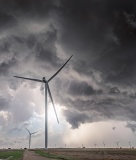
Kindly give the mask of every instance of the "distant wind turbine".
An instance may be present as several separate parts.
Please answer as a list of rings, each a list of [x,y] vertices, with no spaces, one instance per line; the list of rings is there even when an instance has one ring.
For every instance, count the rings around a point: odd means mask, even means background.
[[[103,142],[104,147],[105,149],[105,142]]]
[[[112,129],[115,130],[117,128],[113,126]]]
[[[129,145],[131,149],[131,142],[129,142]]]
[[[96,143],[94,145],[96,149],[96,146],[98,146]]]
[[[116,142],[114,143],[116,143],[118,148],[119,148],[119,143],[120,141]]]
[[[58,117],[57,114],[54,103],[51,93],[48,82],[50,82],[63,68],[68,62],[71,58],[72,58],[73,54],[62,66],[56,73],[55,71],[55,75],[54,73],[47,81],[44,76],[41,81],[40,79],[29,78],[17,76],[14,76],[14,77],[23,79],[28,80],[39,82],[44,83],[45,85],[45,149],[48,149],[48,110],[47,95],[47,91],[49,94],[49,96],[51,100],[54,110],[58,123],[59,123]]]
[[[27,132],[28,130],[29,136],[29,148],[30,150],[31,140],[31,135],[37,133],[39,131],[31,133],[26,127]]]
[[[82,143],[82,147],[84,150],[85,147]]]

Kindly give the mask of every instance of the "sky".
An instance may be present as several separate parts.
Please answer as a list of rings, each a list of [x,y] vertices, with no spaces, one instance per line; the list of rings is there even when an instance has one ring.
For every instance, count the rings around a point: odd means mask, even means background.
[[[45,115],[44,98],[44,85],[40,83],[14,78],[15,75],[40,79],[45,76],[47,80],[64,64],[72,54],[72,58],[58,75],[51,80],[49,84],[60,122],[58,125],[50,99],[48,99],[49,109],[48,117],[49,123],[49,147],[94,147],[94,143],[99,147],[103,147],[103,142],[109,147],[117,147],[115,142],[119,142],[119,147],[129,147],[129,141],[132,146],[136,147],[136,55],[136,0],[102,0],[43,0],[1,0],[0,3],[0,148],[21,148],[28,147],[28,133],[26,127],[32,132],[38,131],[32,138],[31,148],[44,148],[44,119]]]

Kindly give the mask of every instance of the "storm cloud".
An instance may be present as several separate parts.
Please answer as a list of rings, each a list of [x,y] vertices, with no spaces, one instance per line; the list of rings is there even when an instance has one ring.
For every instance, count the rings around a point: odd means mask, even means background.
[[[70,0],[66,1],[62,0],[54,1],[56,0],[32,0],[24,1],[15,0],[11,1],[0,1],[0,11],[0,86],[1,91],[0,100],[0,110],[5,112],[9,111],[12,121],[24,122],[33,117],[34,113],[41,114],[42,110],[41,108],[38,110],[33,102],[35,98],[30,96],[32,91],[38,88],[42,88],[41,84],[27,82],[22,80],[13,79],[13,75],[18,75],[28,77],[42,78],[44,75],[47,79],[72,55],[74,55],[69,63],[50,84],[55,103],[65,107],[65,110],[62,106],[62,112],[68,122],[71,124],[72,128],[77,128],[84,123],[89,123],[107,120],[136,121],[135,115],[136,111],[135,105],[136,91],[136,53],[136,48],[135,44],[136,38],[136,2],[133,0],[128,1],[122,0],[117,1],[109,0],[85,0]],[[28,96],[25,96],[25,89],[28,90]]]

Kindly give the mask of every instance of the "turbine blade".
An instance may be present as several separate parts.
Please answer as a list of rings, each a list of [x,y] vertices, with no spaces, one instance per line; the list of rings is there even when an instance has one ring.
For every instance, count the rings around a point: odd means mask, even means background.
[[[28,132],[30,136],[30,131],[26,128],[26,129]]]
[[[47,82],[47,87],[51,101],[53,106],[54,110],[58,123],[59,123],[58,117],[57,114],[53,100],[50,89],[48,84]]]
[[[31,133],[31,135],[37,133],[38,131]]]
[[[47,82],[48,82],[56,76],[62,69],[68,62],[72,57],[73,55],[62,65],[62,67],[50,78],[49,79]]]
[[[42,80],[30,78],[22,77],[18,76],[14,76],[14,77],[23,79],[35,81],[40,82],[44,82]]]

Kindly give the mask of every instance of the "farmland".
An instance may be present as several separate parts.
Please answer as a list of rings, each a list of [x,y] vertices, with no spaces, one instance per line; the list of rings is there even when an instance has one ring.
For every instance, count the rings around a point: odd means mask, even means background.
[[[24,151],[22,150],[0,150],[0,160],[3,159],[17,160],[22,160]]]
[[[126,160],[130,159],[132,160],[136,160],[136,150],[134,149],[113,149],[115,148],[108,149],[104,148],[106,149],[96,148],[98,149],[50,149],[47,151],[39,151],[39,153],[36,151],[39,154],[43,156],[53,158],[67,160]]]
[[[25,150],[25,152],[22,150],[0,150],[0,160],[3,159],[18,160],[43,160],[50,159],[56,160],[54,159],[61,160],[136,160],[136,149],[132,149],[122,148],[123,149],[115,148],[104,148],[106,149],[100,148],[84,148],[86,149],[78,148],[51,148],[47,150],[41,149],[39,149]],[[23,156],[23,152],[24,154],[25,156]],[[22,158],[24,157],[24,159]]]

